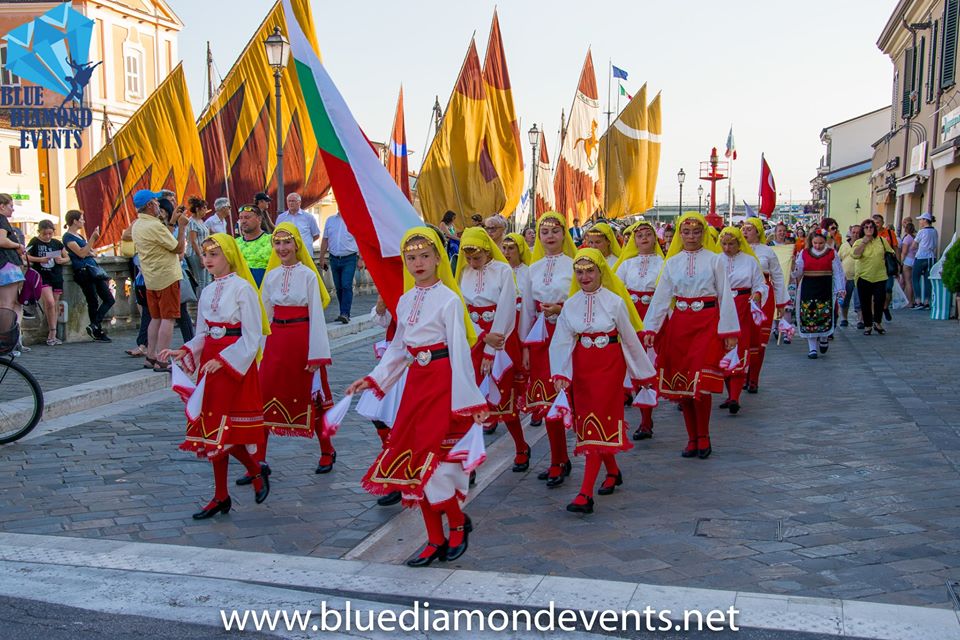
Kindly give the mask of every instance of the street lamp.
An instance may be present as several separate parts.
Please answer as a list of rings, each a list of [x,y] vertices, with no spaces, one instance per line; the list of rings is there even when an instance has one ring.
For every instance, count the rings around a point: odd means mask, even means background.
[[[531,208],[531,220],[536,222],[536,188],[538,168],[537,148],[539,144],[540,132],[537,127],[536,122],[528,132],[528,138],[532,148],[531,169],[531,192],[530,196]]]
[[[702,213],[702,200],[704,192],[704,189],[702,185],[699,185],[697,190],[698,194],[698,213]]]
[[[859,198],[857,198],[855,206],[856,219],[859,220],[859,216],[861,208],[860,201],[859,203]]]
[[[268,63],[274,70],[276,105],[277,166],[276,172],[277,180],[277,213],[285,203],[283,168],[282,124],[281,103],[281,75],[283,70],[287,65],[290,53],[290,46],[288,41],[282,34],[278,25],[271,35],[266,38],[264,45]]]
[[[679,203],[678,216],[682,215],[683,211],[682,202],[682,193],[683,185],[685,178],[685,171],[681,168],[677,174],[677,178],[679,186]]]

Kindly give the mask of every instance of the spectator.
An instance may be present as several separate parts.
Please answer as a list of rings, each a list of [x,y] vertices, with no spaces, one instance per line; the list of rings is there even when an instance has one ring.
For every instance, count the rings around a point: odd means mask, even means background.
[[[22,257],[25,253],[25,248],[22,233],[11,225],[8,218],[13,215],[14,206],[12,197],[5,193],[0,193],[0,308],[7,308],[19,313],[18,309],[19,305],[17,298],[21,282],[25,279],[22,269],[23,263]]]
[[[583,232],[581,228],[579,218],[574,218],[573,223],[569,230],[570,234],[574,241],[577,246],[580,246],[583,240]]]
[[[864,335],[871,335],[874,330],[882,336],[885,332],[882,324],[886,287],[886,283],[888,279],[885,261],[885,253],[895,254],[894,250],[885,239],[878,236],[878,226],[874,219],[866,219],[861,224],[862,237],[853,244],[853,256],[856,261],[855,276],[865,326]]]
[[[857,329],[864,329],[864,324],[862,318],[859,297],[856,290],[856,260],[853,255],[853,245],[861,236],[860,225],[851,225],[849,229],[847,241],[841,244],[838,251],[845,277],[845,296],[841,303],[841,309],[842,319],[840,323],[840,327],[847,327],[849,308],[852,300],[857,318]]]
[[[921,228],[916,236],[915,244],[918,246],[912,275],[914,295],[916,302],[913,308],[930,308],[931,294],[930,271],[936,259],[938,244],[938,233],[932,225],[936,220],[928,211],[918,217]]]
[[[48,336],[46,342],[47,346],[55,346],[63,343],[57,337],[58,303],[63,291],[63,284],[62,265],[68,263],[70,259],[62,242],[54,238],[55,226],[50,220],[42,220],[38,225],[38,236],[32,239],[28,245],[26,258],[28,262],[36,264],[42,282],[40,299],[42,303],[48,326]]]
[[[898,251],[899,243],[896,234],[894,230],[885,226],[885,217],[878,213],[871,216],[876,226],[877,232],[877,237],[885,239],[887,243],[892,249],[895,255],[898,255]],[[892,318],[889,308],[892,299],[893,283],[897,276],[888,276],[886,283],[886,294],[883,311],[883,315],[889,322]]]
[[[99,225],[90,236],[90,245],[81,235],[85,223],[83,212],[78,210],[70,210],[65,217],[67,232],[63,236],[63,242],[66,247],[73,271],[74,280],[83,293],[87,304],[90,323],[86,328],[86,332],[97,342],[112,342],[102,328],[102,323],[109,309],[114,305],[115,301],[109,287],[109,278],[103,269],[97,264],[92,244],[98,240],[100,235]]]
[[[353,296],[353,281],[358,259],[358,249],[356,241],[349,232],[341,216],[339,211],[326,220],[320,251],[321,268],[327,269],[326,253],[329,248],[330,255],[330,267],[338,301],[340,314],[336,320],[344,324],[349,323]]]
[[[536,239],[536,230],[532,227],[528,227],[524,232],[524,238],[529,248],[532,250],[534,247]]]
[[[916,232],[915,226],[910,218],[905,218],[901,225],[900,246],[899,254],[902,265],[902,272],[900,280],[909,305],[913,308],[918,308],[914,303],[914,291],[912,274],[916,255],[918,249],[918,245],[915,240]]]
[[[444,237],[448,258],[451,262],[451,267],[455,273],[456,265],[455,261],[459,251],[459,237],[454,222],[456,216],[455,212],[448,210],[443,216],[439,226],[441,233]]]
[[[185,231],[188,220],[185,216],[177,216],[172,220],[178,227],[177,238],[173,237],[161,220],[161,209],[157,199],[161,195],[148,190],[139,190],[134,195],[134,204],[139,214],[133,228],[133,239],[140,258],[141,268],[147,292],[147,304],[151,319],[148,329],[147,365],[153,365],[154,371],[162,372],[169,371],[169,364],[155,359],[156,354],[170,347],[174,322],[179,319],[181,311],[180,288],[182,273],[179,255],[184,251]]]
[[[662,248],[665,254],[668,251],[675,233],[674,227],[670,224],[666,224],[663,230],[663,241]]]
[[[263,221],[265,230],[272,233],[275,227],[275,226],[269,212],[269,205],[272,200],[266,192],[259,192],[254,197],[254,206],[261,211],[261,217]]]
[[[301,196],[296,193],[292,193],[285,197],[288,209],[277,217],[276,223],[289,222],[296,226],[300,234],[304,246],[312,259],[314,254],[313,245],[320,237],[320,230],[316,219],[313,214],[301,209]]]
[[[215,212],[203,221],[210,234],[217,233],[232,235],[232,230],[230,221],[231,207],[229,199],[225,197],[221,197],[216,199],[214,203]]]
[[[484,220],[484,228],[490,237],[497,246],[500,247],[506,233],[507,221],[501,214],[496,214]]]
[[[476,213],[471,216],[471,227],[483,227],[483,218],[480,213]]]
[[[271,235],[264,230],[264,217],[263,210],[255,206],[247,205],[240,208],[239,218],[240,234],[237,240],[238,249],[245,260],[258,287],[261,285],[265,272],[267,264],[272,252]]]
[[[203,267],[201,246],[204,240],[208,237],[210,232],[204,221],[209,210],[206,201],[195,196],[188,199],[188,208],[187,239],[185,243],[185,256],[189,269],[197,283],[197,296],[209,282],[209,272]]]

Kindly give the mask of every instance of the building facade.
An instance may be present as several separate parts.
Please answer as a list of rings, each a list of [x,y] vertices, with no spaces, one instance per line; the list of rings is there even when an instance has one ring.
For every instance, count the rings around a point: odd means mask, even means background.
[[[870,175],[873,211],[884,215],[888,223],[899,225],[904,217],[916,217],[927,210],[934,215],[943,248],[958,228],[960,220],[960,152],[960,91],[957,86],[958,33],[960,29],[960,0],[899,0],[876,44],[893,62],[889,130],[875,141]]]

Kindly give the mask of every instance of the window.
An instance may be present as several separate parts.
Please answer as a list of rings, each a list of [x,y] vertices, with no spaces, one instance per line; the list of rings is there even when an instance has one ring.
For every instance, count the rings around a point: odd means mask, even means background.
[[[935,98],[935,63],[939,32],[939,21],[935,21],[933,25],[930,44],[930,52],[927,67],[927,72],[926,103],[932,103]]]
[[[960,19],[960,0],[946,0],[944,7],[942,34],[943,39],[940,66],[940,86],[941,90],[955,85],[955,73],[958,31],[958,19]]]
[[[130,46],[124,46],[124,65],[125,91],[127,99],[142,99],[144,90],[143,73],[143,52]]]
[[[14,146],[9,146],[10,164],[10,174],[22,174],[21,157],[21,148]]]
[[[7,66],[7,46],[3,43],[0,47],[0,84],[7,85],[21,85],[20,77],[8,71]]]
[[[901,99],[901,116],[905,119],[911,118],[913,114],[912,103],[912,95],[915,87],[916,48],[907,48],[904,53],[902,90]]]

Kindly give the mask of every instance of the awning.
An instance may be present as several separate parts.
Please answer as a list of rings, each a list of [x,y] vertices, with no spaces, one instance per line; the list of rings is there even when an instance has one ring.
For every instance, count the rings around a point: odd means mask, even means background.
[[[910,194],[914,192],[918,183],[918,176],[914,174],[901,179],[896,182],[897,186],[896,193],[897,197]]]
[[[14,210],[13,215],[8,219],[12,223],[31,223],[36,224],[44,220],[47,220],[56,224],[60,221],[57,217],[45,212],[24,208],[17,206]]]
[[[941,169],[957,162],[957,147],[951,146],[940,152],[931,155],[931,161],[934,169]]]

